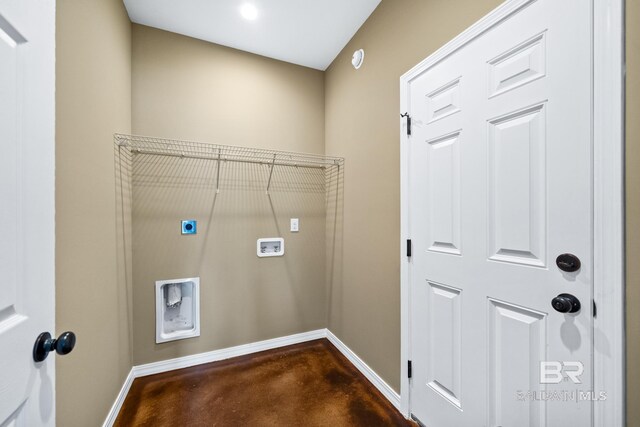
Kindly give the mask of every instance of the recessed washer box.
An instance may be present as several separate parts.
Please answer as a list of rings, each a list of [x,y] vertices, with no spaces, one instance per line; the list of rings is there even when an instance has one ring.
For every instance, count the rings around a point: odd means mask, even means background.
[[[200,281],[199,277],[179,279],[161,280],[155,282],[156,306],[156,343],[160,343],[200,336],[200,310],[199,289]]]
[[[257,257],[267,257],[284,256],[284,238],[262,238],[257,240]]]

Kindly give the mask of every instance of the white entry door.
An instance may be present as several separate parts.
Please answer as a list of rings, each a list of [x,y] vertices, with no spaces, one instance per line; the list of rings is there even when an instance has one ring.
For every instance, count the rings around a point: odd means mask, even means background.
[[[46,331],[53,332],[55,299],[54,290],[54,118],[55,104],[55,2],[35,0],[0,0],[0,355],[0,426],[51,426],[55,424],[54,377],[54,357],[35,364],[32,354],[34,343],[40,333]]]
[[[410,268],[410,351],[413,373],[410,385],[410,412],[428,427],[523,427],[527,426],[582,427],[591,426],[592,388],[592,167],[591,2],[586,0],[507,1],[504,16],[491,16],[492,25],[450,54],[413,73],[405,89],[413,133],[408,139],[408,221],[413,250]]]

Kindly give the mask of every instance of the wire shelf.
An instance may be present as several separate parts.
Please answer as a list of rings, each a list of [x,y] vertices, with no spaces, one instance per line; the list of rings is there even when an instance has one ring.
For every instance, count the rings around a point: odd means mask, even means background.
[[[158,138],[154,137],[119,134],[114,134],[116,145],[122,148],[126,148],[134,155],[141,154],[217,161],[250,163],[274,166],[280,166],[324,169],[344,166],[344,158],[302,153],[216,144]]]

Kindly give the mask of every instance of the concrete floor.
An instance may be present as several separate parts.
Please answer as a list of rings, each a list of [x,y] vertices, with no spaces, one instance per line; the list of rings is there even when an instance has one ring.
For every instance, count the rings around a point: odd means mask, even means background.
[[[356,368],[325,339],[321,339],[278,349],[136,379],[132,386],[115,423],[116,427],[133,426],[218,426],[223,427],[246,426],[361,426],[365,427],[388,426],[415,426],[401,415]]]

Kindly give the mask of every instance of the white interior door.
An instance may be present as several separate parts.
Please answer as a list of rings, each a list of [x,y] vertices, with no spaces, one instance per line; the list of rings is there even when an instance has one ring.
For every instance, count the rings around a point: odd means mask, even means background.
[[[424,69],[408,82],[408,104],[413,129],[408,144],[409,232],[414,246],[410,270],[410,355],[414,371],[410,384],[411,413],[428,427],[529,426],[591,426],[592,409],[592,346],[592,168],[591,1],[582,0],[511,2],[522,6],[446,58]],[[552,299],[566,292],[581,302],[581,310],[564,314],[551,307]],[[567,252],[581,260],[581,268],[572,272],[562,271],[555,258]],[[569,270],[571,262],[559,265]]]
[[[55,33],[55,2],[32,0],[1,0],[0,6],[0,278],[0,426],[47,426],[55,424],[54,386],[54,359],[50,358],[41,363],[35,363],[32,356],[33,345],[40,332],[54,330],[54,187]]]

